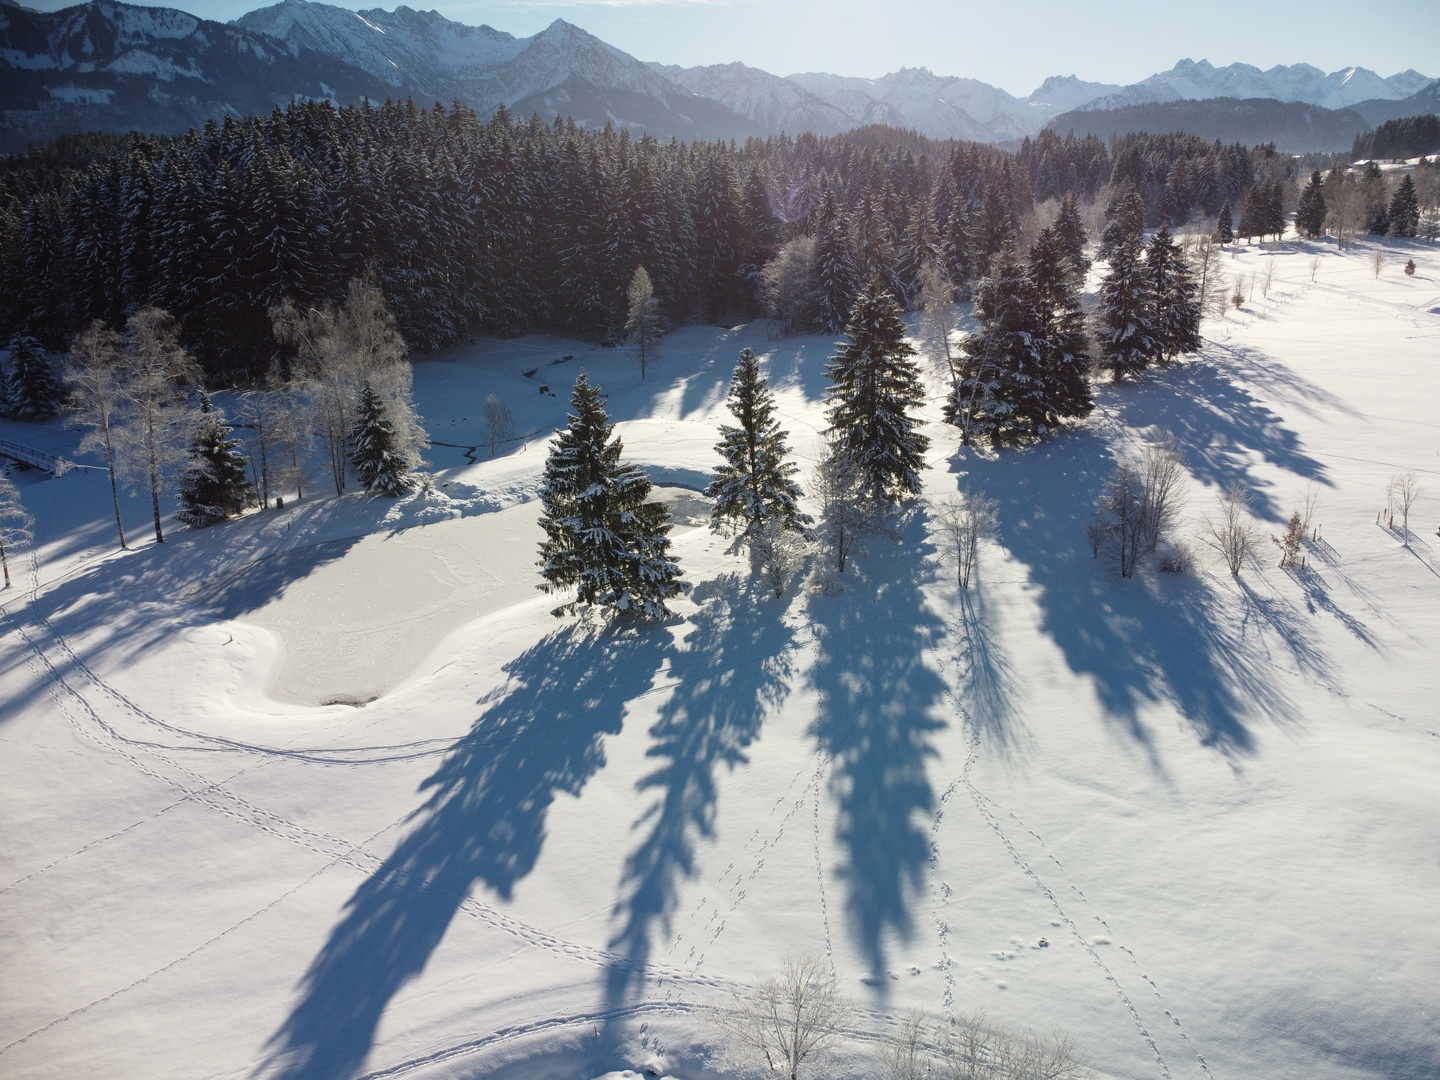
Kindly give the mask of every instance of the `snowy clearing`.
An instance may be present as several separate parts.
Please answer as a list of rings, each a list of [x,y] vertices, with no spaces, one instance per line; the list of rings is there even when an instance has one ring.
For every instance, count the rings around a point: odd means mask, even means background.
[[[1394,245],[1378,278],[1366,244],[1343,253],[1300,243],[1224,258],[1227,275],[1277,263],[1273,288],[1206,328],[1202,356],[1099,391],[1095,416],[1032,450],[967,452],[933,407],[927,497],[967,484],[998,502],[1000,529],[966,595],[936,562],[923,504],[903,525],[901,542],[872,541],[835,597],[796,589],[776,602],[706,528],[676,527],[673,548],[694,587],[672,625],[639,629],[550,617],[555,600],[535,591],[535,485],[579,368],[604,387],[630,457],[650,470],[686,522],[697,522],[730,372],[742,345],[763,355],[792,444],[806,463],[816,454],[829,339],[766,340],[763,326],[681,329],[667,338],[646,383],[627,354],[539,336],[456,349],[415,364],[416,399],[433,438],[437,491],[396,500],[318,497],[120,554],[103,474],[14,475],[37,522],[38,560],[21,559],[0,620],[0,971],[0,1073],[17,1078],[462,1077],[728,1076],[703,1010],[800,948],[827,956],[862,1010],[854,1038],[820,1076],[874,1076],[878,1036],[908,1009],[987,1013],[1014,1028],[1073,1032],[1102,1076],[1418,1080],[1440,1073],[1440,441],[1440,254],[1422,245]],[[1190,477],[1186,516],[1201,573],[1115,579],[1092,557],[1083,530],[1111,466],[1158,427],[1177,435]],[[1198,538],[1223,484],[1248,486],[1266,539],[1258,563],[1233,580]],[[1270,543],[1314,478],[1320,527],[1302,568],[1281,571]],[[472,464],[486,393],[511,403],[523,440]],[[1407,539],[1379,519],[1390,477],[1411,470],[1423,487]],[[66,454],[77,439],[59,427],[4,423],[0,437]],[[145,507],[133,500],[126,521],[144,541]]]

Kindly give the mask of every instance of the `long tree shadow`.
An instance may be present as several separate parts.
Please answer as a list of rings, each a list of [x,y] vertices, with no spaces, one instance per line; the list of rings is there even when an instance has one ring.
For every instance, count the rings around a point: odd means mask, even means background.
[[[914,930],[910,904],[921,886],[929,853],[925,818],[934,811],[935,796],[926,772],[928,759],[934,757],[933,735],[946,725],[933,714],[943,695],[942,680],[924,661],[924,652],[944,635],[944,625],[928,607],[920,589],[930,575],[923,512],[915,510],[902,522],[899,544],[876,543],[838,597],[815,596],[809,605],[817,639],[817,656],[809,679],[819,695],[818,714],[811,730],[820,751],[832,760],[831,789],[838,801],[838,838],[844,854],[839,873],[847,886],[846,911],[850,928],[870,969],[872,986],[887,987],[885,936],[891,933],[906,941]]]
[[[1131,581],[1109,580],[1086,540],[1084,530],[1114,463],[1111,447],[1093,430],[1080,428],[1027,452],[1007,452],[994,459],[971,457],[953,466],[968,473],[968,483],[998,502],[1002,545],[1027,568],[1042,610],[1043,628],[1063,651],[1070,670],[1089,678],[1109,720],[1118,724],[1144,750],[1157,772],[1164,769],[1140,711],[1149,703],[1170,701],[1189,722],[1201,743],[1233,756],[1253,750],[1252,720],[1260,716],[1279,721],[1294,718],[1294,707],[1275,685],[1262,660],[1243,642],[1244,624],[1235,629],[1208,585],[1197,579],[1166,576],[1151,588],[1139,577]],[[1297,629],[1287,624],[1281,634],[1288,648],[1300,650],[1300,662],[1315,671],[1326,663]],[[1206,430],[1196,422],[1189,432],[1207,445]],[[1191,445],[1182,441],[1188,462]]]
[[[1013,667],[994,631],[986,611],[983,589],[960,589],[956,693],[966,705],[975,726],[988,743],[1005,752],[1013,750],[1026,734],[1023,723],[1015,713],[1014,702],[1017,686]]]
[[[1251,492],[1255,514],[1276,522],[1289,515],[1265,486],[1250,474],[1250,456],[1257,453],[1263,461],[1303,478],[1329,485],[1325,465],[1302,449],[1298,435],[1282,423],[1281,418],[1235,379],[1235,374],[1205,361],[1178,363],[1142,377],[1135,385],[1105,391],[1100,399],[1110,398],[1122,423],[1131,428],[1158,427],[1172,431],[1184,453],[1185,463],[1197,480],[1217,489],[1232,481],[1239,481]]]
[[[458,908],[478,882],[506,899],[535,865],[544,843],[547,812],[557,793],[576,795],[604,764],[604,736],[620,732],[628,701],[649,686],[668,649],[668,634],[620,625],[599,630],[573,625],[554,632],[506,666],[511,682],[489,700],[474,726],[421,788],[429,797],[412,816],[412,830],[346,904],[344,914],[303,978],[299,1001],[272,1040],[265,1070],[290,1080],[340,1080],[353,1074],[366,1058],[385,1007],[399,989],[422,971]]]
[[[606,998],[611,1007],[627,1004],[656,944],[656,933],[669,935],[678,897],[678,883],[694,874],[696,845],[715,834],[717,770],[747,764],[746,749],[758,736],[766,715],[779,708],[788,694],[793,668],[794,629],[785,622],[786,604],[738,575],[727,575],[707,586],[708,601],[695,617],[683,651],[672,656],[670,671],[681,679],[650,731],[653,744],[646,754],[657,766],[635,785],[639,796],[653,796],[634,826],[643,838],[626,862],[614,913],[622,925],[610,945],[624,958],[607,971]]]

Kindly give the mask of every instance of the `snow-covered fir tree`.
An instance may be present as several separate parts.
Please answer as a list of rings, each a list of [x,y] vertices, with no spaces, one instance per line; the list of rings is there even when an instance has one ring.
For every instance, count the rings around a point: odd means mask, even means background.
[[[53,415],[58,409],[63,396],[62,389],[44,349],[35,338],[20,332],[11,338],[8,348],[9,356],[0,403],[8,414],[23,419],[34,419]]]
[[[1102,363],[1109,368],[1115,382],[1143,370],[1157,353],[1153,296],[1142,254],[1142,235],[1136,232],[1127,234],[1109,254],[1110,268],[1099,289],[1100,307],[1096,335]]]
[[[900,308],[878,280],[872,279],[856,300],[846,329],[847,339],[826,368],[831,385],[828,397],[827,432],[836,450],[851,459],[862,475],[862,497],[884,504],[921,491],[920,470],[930,440],[918,431],[923,422],[911,412],[923,403],[924,391],[914,359],[915,351],[905,340]]]
[[[1221,245],[1233,242],[1235,237],[1234,226],[1234,216],[1231,202],[1227,199],[1220,209],[1217,220],[1217,235]]]
[[[1072,242],[1066,239],[1057,222],[1055,227],[1042,230],[1030,252],[1027,273],[1039,321],[1044,357],[1041,373],[1044,407],[1043,423],[1048,430],[1061,420],[1081,418],[1089,414],[1094,405],[1089,375],[1092,360],[1087,322],[1081,301],[1085,271],[1077,268]]]
[[[851,233],[849,217],[840,206],[833,188],[826,188],[817,215],[813,261],[815,276],[815,310],[818,329],[825,332],[836,332],[844,326],[857,292],[857,250]]]
[[[1132,183],[1127,182],[1120,185],[1112,195],[1105,211],[1106,222],[1096,256],[1102,260],[1112,260],[1119,249],[1132,240],[1137,241],[1143,233],[1145,208],[1143,199]]]
[[[991,259],[991,272],[977,284],[974,313],[977,329],[964,340],[960,380],[945,408],[947,419],[961,428],[963,442],[967,445],[982,437],[997,445],[1045,429],[1045,407],[1041,375],[1045,357],[1040,318],[1031,284],[1010,247]]]
[[[1300,196],[1296,219],[1296,227],[1299,234],[1306,239],[1316,239],[1325,232],[1326,204],[1323,189],[1323,178],[1319,170],[1314,170]]]
[[[1200,334],[1201,311],[1196,284],[1185,256],[1173,239],[1167,226],[1162,226],[1152,237],[1146,248],[1146,271],[1152,295],[1154,352],[1158,359],[1167,360],[1197,351],[1202,345]]]
[[[408,459],[399,446],[394,426],[389,416],[385,401],[368,380],[362,384],[356,415],[349,434],[350,461],[363,487],[372,494],[395,496],[406,493],[412,485]]]
[[[781,528],[803,533],[812,520],[800,511],[798,501],[802,494],[799,486],[792,478],[800,469],[789,459],[788,432],[781,429],[774,415],[774,398],[752,349],[743,348],[732,378],[727,405],[737,424],[721,426],[721,440],[715,448],[725,462],[718,467],[705,493],[716,501],[712,510],[712,529],[736,536],[737,546],[764,531],[771,522],[777,522]]]
[[[1413,237],[1417,235],[1420,219],[1420,209],[1418,196],[1413,177],[1408,173],[1402,178],[1393,195],[1388,207],[1388,221],[1389,235],[1397,237]]]
[[[1080,214],[1078,200],[1072,192],[1063,198],[1054,226],[1057,237],[1081,284],[1092,266],[1085,253],[1088,238]]]
[[[650,617],[668,616],[667,601],[686,588],[679,565],[669,554],[669,515],[664,504],[647,501],[653,487],[648,476],[637,467],[621,460],[622,441],[615,435],[599,387],[592,386],[582,370],[574,386],[569,424],[552,441],[540,490],[543,511],[540,522],[547,536],[540,546],[542,590],[551,593],[574,587],[577,591],[576,600],[555,610],[559,615],[582,603]]]
[[[209,396],[202,391],[201,398],[202,415],[186,461],[179,475],[177,518],[194,529],[209,526],[241,512],[255,500],[255,493],[248,476],[248,462],[239,440],[231,437],[231,431],[222,413],[214,409]]]

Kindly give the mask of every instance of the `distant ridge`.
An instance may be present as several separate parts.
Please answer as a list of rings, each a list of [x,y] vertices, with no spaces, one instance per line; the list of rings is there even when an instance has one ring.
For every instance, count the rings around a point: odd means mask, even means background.
[[[1348,152],[1358,134],[1369,131],[1371,126],[1355,109],[1334,110],[1299,102],[1284,102],[1266,98],[1214,98],[1133,105],[1101,110],[1086,108],[1063,113],[1046,126],[1062,135],[1073,130],[1077,136],[1092,134],[1107,140],[1134,132],[1164,133],[1181,131],[1206,139],[1254,145],[1273,142],[1281,153]]]

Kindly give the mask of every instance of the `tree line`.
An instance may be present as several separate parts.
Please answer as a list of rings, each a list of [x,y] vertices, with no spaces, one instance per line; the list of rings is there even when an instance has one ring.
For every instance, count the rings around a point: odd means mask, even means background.
[[[646,266],[660,313],[671,322],[758,314],[768,309],[806,329],[839,330],[862,285],[876,273],[907,309],[920,301],[919,269],[938,254],[954,287],[968,294],[1008,243],[1028,249],[1048,200],[1089,200],[1118,178],[1133,183],[1145,201],[1147,225],[1162,211],[1172,227],[1224,195],[1233,201],[1260,172],[1265,153],[1175,137],[1129,136],[1110,151],[1098,140],[1042,135],[1013,154],[977,144],[936,144],[934,157],[872,138],[780,137],[744,143],[665,143],[612,130],[585,131],[567,122],[516,121],[502,110],[486,122],[464,107],[422,109],[409,103],[355,109],[303,102],[265,117],[233,118],[177,138],[78,139],[4,161],[0,181],[0,341],[19,331],[56,350],[95,318],[116,329],[143,307],[161,308],[175,317],[183,341],[213,381],[251,382],[265,374],[276,351],[268,312],[288,299],[301,309],[342,300],[350,280],[367,277],[381,290],[408,345],[427,350],[481,332],[507,334],[540,327],[611,342],[623,336],[632,272]],[[812,273],[824,276],[824,298],[795,306],[796,279]],[[815,244],[810,263],[787,244],[808,239]]]

